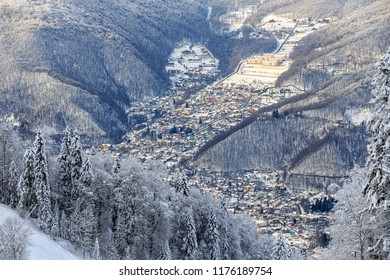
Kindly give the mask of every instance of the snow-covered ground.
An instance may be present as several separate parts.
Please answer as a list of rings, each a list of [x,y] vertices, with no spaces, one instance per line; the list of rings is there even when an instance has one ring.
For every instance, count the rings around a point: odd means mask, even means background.
[[[361,125],[366,121],[368,120],[371,115],[371,113],[368,109],[364,108],[348,108],[345,112],[345,116],[352,124],[357,125]]]
[[[33,224],[27,220],[23,225],[29,229],[30,233],[28,237],[27,255],[28,253],[27,259],[32,260],[74,260],[81,259],[69,251],[72,246],[66,241],[59,241],[57,242],[47,235],[45,234]],[[7,206],[0,204],[0,228],[3,224],[7,218],[19,218],[18,213]],[[20,219],[21,223],[24,220]]]
[[[220,21],[224,23],[228,28],[228,32],[232,32],[236,31],[240,29],[244,26],[245,22],[256,10],[256,6],[252,5],[246,7],[238,9],[238,10],[230,12],[220,17]]]
[[[204,45],[185,42],[175,48],[168,60],[168,64],[165,66],[167,73],[168,72],[174,88],[177,82],[182,85],[187,85],[190,83],[195,83],[212,76],[218,74],[218,66],[219,62]]]
[[[315,21],[309,22],[305,19],[295,20],[287,17],[271,14],[263,18],[260,26],[262,30],[272,33],[278,39],[279,45],[283,44],[280,49],[278,47],[274,52],[275,54],[287,58],[278,65],[274,66],[250,65],[246,62],[241,63],[237,72],[224,81],[225,84],[245,85],[254,84],[259,84],[265,86],[273,86],[280,75],[284,72],[288,70],[292,63],[291,59],[288,58],[294,47],[298,44],[300,40],[325,24]]]
[[[268,15],[262,19],[261,24],[261,28],[267,31],[278,31],[282,28],[293,28],[295,24],[295,22],[291,20],[288,16],[283,16],[272,14]]]

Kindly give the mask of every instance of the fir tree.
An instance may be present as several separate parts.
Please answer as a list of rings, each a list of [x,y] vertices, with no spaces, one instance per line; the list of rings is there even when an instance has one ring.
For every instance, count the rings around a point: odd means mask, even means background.
[[[84,251],[84,258],[90,256],[93,251],[95,243],[95,237],[97,224],[94,212],[94,207],[90,202],[86,207],[86,208],[81,211],[80,218],[80,224],[81,244]]]
[[[187,260],[195,259],[194,258],[198,248],[198,247],[195,224],[194,220],[193,215],[192,207],[190,207],[186,213],[184,218],[185,228],[185,234],[183,239],[183,243],[182,250],[184,253],[184,258]]]
[[[78,198],[80,201],[80,206],[82,209],[86,208],[86,204],[90,204],[93,203],[93,193],[91,188],[93,176],[92,169],[88,157],[84,162],[81,170],[80,177],[75,187],[74,188],[74,193]]]
[[[230,248],[228,232],[228,227],[227,223],[229,222],[229,213],[227,207],[227,202],[225,198],[222,198],[220,202],[221,202],[222,215],[221,226],[221,237],[220,235],[221,243],[221,258],[224,260],[229,260],[230,258],[229,254]]]
[[[228,231],[227,229],[225,225],[222,230],[224,237],[222,241],[222,253],[221,255],[223,260],[228,260],[230,259],[229,254],[230,244],[229,246],[228,238],[227,233],[228,235]]]
[[[291,258],[292,254],[291,246],[289,241],[283,236],[281,232],[280,231],[275,241],[272,254],[272,258],[275,260],[287,260]]]
[[[12,209],[16,209],[19,200],[18,191],[18,177],[19,179],[17,168],[15,161],[12,161],[10,165],[9,172],[10,175],[8,181],[8,182],[9,204]]]
[[[133,259],[133,255],[134,255],[132,251],[133,251],[130,246],[127,246],[126,250],[125,251],[125,255],[124,259],[127,260],[131,260]]]
[[[92,257],[93,260],[101,260],[100,251],[100,247],[98,238],[96,236]]]
[[[77,185],[79,179],[81,175],[81,170],[83,165],[82,150],[80,140],[77,131],[75,131],[71,142],[71,149],[70,153],[71,159],[71,170],[72,182],[73,186]],[[77,198],[77,192],[72,192],[72,198],[74,202]]]
[[[64,239],[70,239],[69,231],[70,229],[70,224],[67,215],[66,215],[64,210],[60,212],[62,213],[61,214],[59,222],[59,227],[60,231],[59,232],[59,236]]]
[[[151,230],[151,247],[152,249],[151,256],[156,259],[161,257],[161,252],[165,246],[165,241],[169,240],[171,233],[171,228],[169,216],[169,209],[163,204],[158,204],[153,211],[154,211],[153,216],[151,223],[152,225]]]
[[[91,187],[93,176],[90,163],[88,157],[84,162],[81,170],[80,177],[74,190],[78,197],[77,202],[79,214],[80,223],[79,226],[80,239],[84,253],[84,258],[88,257],[92,254],[94,246],[95,238],[95,234],[97,230],[97,223],[95,215],[95,205],[93,193]]]
[[[369,250],[375,258],[386,259],[390,254],[384,250],[383,242],[385,239],[390,240],[390,128],[389,124],[390,120],[390,105],[389,101],[390,95],[390,47],[387,52],[376,65],[378,69],[373,81],[373,100],[370,102],[374,104],[374,111],[368,123],[368,130],[370,134],[370,141],[368,147],[368,153],[366,165],[368,176],[368,181],[364,189],[364,194],[369,198],[370,204],[369,208],[374,215],[377,228],[374,230],[373,243]]]
[[[69,224],[69,235],[70,241],[74,244],[76,248],[80,248],[82,244],[81,231],[82,233],[81,224],[81,220],[80,205],[78,199],[76,202],[75,208],[73,212],[70,217]]]
[[[388,125],[390,120],[390,105],[388,101],[390,96],[390,48],[377,65],[378,71],[373,81],[373,92],[374,97],[371,103],[374,103],[374,112],[368,122],[368,130],[370,134],[370,142],[368,148],[368,155],[366,165],[368,173],[368,181],[363,192],[371,198],[372,207],[377,207],[386,200],[390,200],[390,126]]]
[[[114,229],[114,238],[113,243],[115,246],[117,252],[121,259],[125,259],[126,250],[128,245],[127,240],[127,230],[126,219],[125,219],[123,211],[120,211],[117,216],[118,217],[117,222]]]
[[[57,202],[54,207],[52,223],[52,225],[50,229],[50,234],[53,238],[54,237],[60,236],[60,223],[59,208]]]
[[[72,183],[72,166],[71,153],[70,155],[71,149],[71,138],[70,133],[67,128],[64,133],[64,136],[62,140],[60,154],[57,159],[58,163],[57,182],[57,189],[59,196],[59,200],[60,204],[59,205],[60,211],[65,210],[68,216],[69,215],[72,207],[71,203]]]
[[[26,151],[23,159],[24,163],[24,170],[20,178],[18,185],[18,194],[19,200],[18,207],[25,213],[29,213],[37,206],[37,202],[36,193],[34,187],[34,178],[35,180],[34,171],[34,154],[32,150],[28,148]],[[31,217],[36,218],[36,211],[34,211],[31,213]]]
[[[170,249],[168,239],[166,242],[165,240],[164,247],[162,249],[159,259],[162,260],[171,260],[172,258],[171,251]]]
[[[111,232],[106,238],[106,239],[102,246],[103,250],[102,249],[104,259],[113,260],[115,260],[124,259],[119,256],[117,251],[114,245],[114,241]]]
[[[35,148],[34,165],[34,174],[35,176],[34,185],[38,203],[38,213],[39,223],[42,229],[47,232],[50,228],[52,219],[51,206],[51,191],[49,183],[47,161],[46,157],[44,144],[42,136],[40,132],[38,132],[34,144]]]
[[[187,196],[189,195],[189,191],[187,181],[185,176],[183,173],[179,172],[180,173],[176,173],[173,180],[173,185],[177,193],[183,193],[183,195]]]
[[[206,241],[208,246],[207,245],[209,252],[211,261],[212,260],[216,260],[220,259],[220,248],[219,244],[220,242],[220,238],[219,234],[218,227],[216,220],[215,212],[211,211],[210,217],[209,220],[205,234]]]

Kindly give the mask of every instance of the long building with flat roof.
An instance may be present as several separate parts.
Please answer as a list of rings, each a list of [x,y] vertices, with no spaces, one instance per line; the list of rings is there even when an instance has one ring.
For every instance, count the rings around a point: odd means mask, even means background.
[[[254,56],[248,59],[247,60],[247,64],[249,65],[253,65],[272,66],[276,66],[282,62],[284,59],[285,61],[285,56],[278,55],[274,54],[265,54],[258,56]]]

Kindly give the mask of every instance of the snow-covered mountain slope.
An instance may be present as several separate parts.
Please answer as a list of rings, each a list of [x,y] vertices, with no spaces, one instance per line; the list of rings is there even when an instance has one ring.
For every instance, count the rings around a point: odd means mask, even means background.
[[[45,234],[29,221],[26,221],[23,225],[29,230],[27,250],[27,259],[32,260],[75,260],[80,259],[76,255],[70,252],[66,247],[72,247],[66,242],[56,242],[50,237]],[[18,213],[7,206],[0,204],[0,228],[3,224],[8,218],[20,219]]]
[[[168,78],[164,70],[167,59],[175,44],[184,38],[201,37],[197,34],[209,26],[206,22],[207,8],[202,6],[202,1],[178,0],[161,1],[147,0],[109,0],[105,1],[85,0],[1,0],[0,5],[0,115],[6,116],[14,113],[25,129],[35,131],[43,126],[49,126],[61,133],[66,126],[74,127],[83,135],[118,140],[127,130],[126,110],[132,101],[160,94],[168,87]]]
[[[275,0],[259,7],[259,11],[252,24],[270,12],[283,15],[288,11],[294,11],[292,18],[315,18],[332,17],[332,23],[304,37],[289,56],[294,61],[289,70],[280,75],[276,86],[295,85],[306,90],[309,94],[306,99],[303,94],[301,100],[292,99],[284,105],[277,108],[279,113],[286,114],[283,118],[267,118],[272,112],[259,116],[255,115],[224,134],[209,142],[201,149],[199,164],[202,168],[225,172],[257,169],[266,171],[283,170],[286,185],[296,188],[322,188],[343,178],[354,165],[364,165],[366,156],[366,135],[363,121],[370,112],[371,84],[375,63],[390,44],[388,33],[390,26],[390,2],[386,0],[368,0],[350,1]]]

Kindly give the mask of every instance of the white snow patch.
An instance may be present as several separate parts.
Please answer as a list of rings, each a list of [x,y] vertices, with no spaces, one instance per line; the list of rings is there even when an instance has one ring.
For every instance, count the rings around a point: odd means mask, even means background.
[[[210,21],[212,13],[213,8],[212,7],[208,7],[208,14],[206,20],[206,21]]]
[[[29,260],[76,260],[81,258],[79,258],[64,247],[71,248],[70,243],[64,240],[57,242],[47,235],[45,234],[33,224],[29,221],[27,221],[23,224],[30,230],[31,233],[28,238],[29,244],[27,247],[28,257]],[[19,218],[18,213],[7,206],[0,204],[0,227],[7,218]]]
[[[346,119],[350,122],[355,125],[361,125],[370,117],[371,113],[369,109],[365,108],[347,108],[344,115]]]
[[[238,10],[227,13],[220,17],[220,21],[227,25],[228,31],[232,32],[236,31],[240,29],[245,25],[245,21],[252,15],[253,15],[257,8],[253,5],[249,5],[249,6],[238,9]]]

